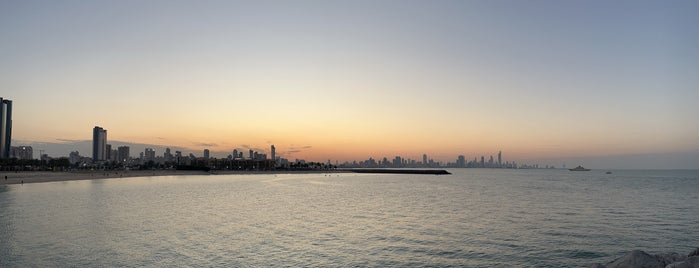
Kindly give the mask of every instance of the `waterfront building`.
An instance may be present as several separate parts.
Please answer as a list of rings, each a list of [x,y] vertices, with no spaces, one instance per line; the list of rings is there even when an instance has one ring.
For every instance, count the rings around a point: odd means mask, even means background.
[[[203,157],[206,159],[209,159],[210,157],[210,153],[209,149],[204,149],[203,153]]]
[[[171,150],[170,148],[166,148],[164,155],[163,154],[165,162],[172,162],[173,160],[173,156],[171,152]]]
[[[498,160],[497,164],[498,162],[498,167],[502,167],[502,158],[501,151],[499,151],[498,154]]]
[[[271,145],[271,159],[276,162],[276,150],[274,145]]]
[[[10,158],[15,158],[21,160],[29,160],[33,159],[33,150],[31,146],[11,146]]]
[[[72,165],[74,165],[80,162],[82,157],[80,155],[78,151],[72,151],[69,155],[69,163]]]
[[[113,150],[109,151],[109,160],[110,162],[114,162],[118,161],[118,150],[116,149],[111,149]]]
[[[12,123],[12,101],[7,99],[0,98],[0,159],[5,158],[10,158],[11,141]]]
[[[465,156],[463,155],[459,155],[457,161],[456,166],[460,168],[462,168],[466,167],[466,163]]]
[[[112,158],[112,148],[111,144],[106,144],[105,149],[106,147],[105,152],[106,156],[105,156],[107,161],[113,161],[114,158]]]
[[[101,161],[105,161],[106,158],[107,130],[104,129],[96,125],[93,129],[93,162]]]
[[[117,161],[123,163],[129,160],[130,156],[130,147],[128,146],[121,146],[117,148],[118,154]]]
[[[395,156],[395,158],[393,160],[393,167],[397,168],[402,166],[402,164],[403,162],[401,157],[399,156]]]
[[[146,148],[144,154],[144,162],[155,161],[155,150],[151,148]]]

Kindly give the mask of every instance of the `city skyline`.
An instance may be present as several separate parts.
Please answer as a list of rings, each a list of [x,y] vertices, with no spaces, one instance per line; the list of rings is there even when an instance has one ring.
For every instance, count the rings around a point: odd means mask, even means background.
[[[427,3],[412,1],[353,4],[342,2],[216,2],[59,2],[21,1],[0,3],[0,30],[6,45],[0,52],[1,96],[13,100],[12,145],[28,145],[41,150],[36,144],[91,140],[84,130],[98,125],[110,130],[109,140],[180,148],[197,153],[209,148],[213,157],[235,149],[276,147],[276,154],[317,161],[351,161],[375,157],[409,156],[417,160],[426,153],[445,162],[464,154],[467,160],[503,150],[511,160],[564,159],[636,155],[684,157],[691,168],[699,162],[699,109],[694,103],[699,97],[695,72],[699,67],[696,1],[540,2],[444,1]],[[657,158],[637,158],[647,164],[659,163]]]

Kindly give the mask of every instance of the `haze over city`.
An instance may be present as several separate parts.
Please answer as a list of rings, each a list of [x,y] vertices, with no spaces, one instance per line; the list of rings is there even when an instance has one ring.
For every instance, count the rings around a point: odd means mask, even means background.
[[[699,22],[697,1],[441,1],[435,2],[413,1],[348,2],[332,1],[237,2],[219,1],[1,1],[0,6],[0,96],[13,101],[12,144],[60,144],[90,141],[92,127],[99,125],[109,130],[109,140],[184,149],[195,153],[209,148],[215,156],[224,156],[236,148],[268,148],[273,143],[282,156],[320,161],[348,161],[396,155],[417,158],[424,154],[441,161],[452,161],[460,154],[470,159],[503,151],[507,159],[521,161],[567,159],[601,159],[613,162],[616,155],[630,155],[637,165],[658,168],[699,168],[699,89],[699,52]],[[622,161],[612,167],[637,167]]]

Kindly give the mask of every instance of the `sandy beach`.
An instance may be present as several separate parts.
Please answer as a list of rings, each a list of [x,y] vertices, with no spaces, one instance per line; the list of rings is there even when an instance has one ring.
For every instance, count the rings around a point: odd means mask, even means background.
[[[240,171],[218,170],[209,172],[203,171],[181,170],[122,170],[102,171],[96,170],[94,171],[60,171],[56,172],[34,171],[4,172],[0,172],[0,185],[12,184],[31,183],[52,182],[78,180],[104,179],[115,178],[142,177],[185,175],[212,175],[235,174],[243,175],[250,174],[277,174],[290,173],[294,174],[309,173],[336,173],[339,171],[245,171]]]
[[[113,171],[60,171],[56,172],[34,171],[6,172],[0,172],[0,185],[7,184],[33,183],[62,181],[119,178],[133,177],[156,176],[185,175],[206,175],[210,173],[202,171],[163,170],[115,170]]]

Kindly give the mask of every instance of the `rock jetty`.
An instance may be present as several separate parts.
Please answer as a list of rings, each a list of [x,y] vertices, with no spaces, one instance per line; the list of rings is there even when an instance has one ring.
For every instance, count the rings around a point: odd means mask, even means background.
[[[699,268],[699,248],[697,248],[685,256],[674,252],[670,253],[653,254],[649,254],[643,251],[637,250],[632,251],[621,257],[611,262],[604,264],[595,263],[588,266],[590,268]]]

